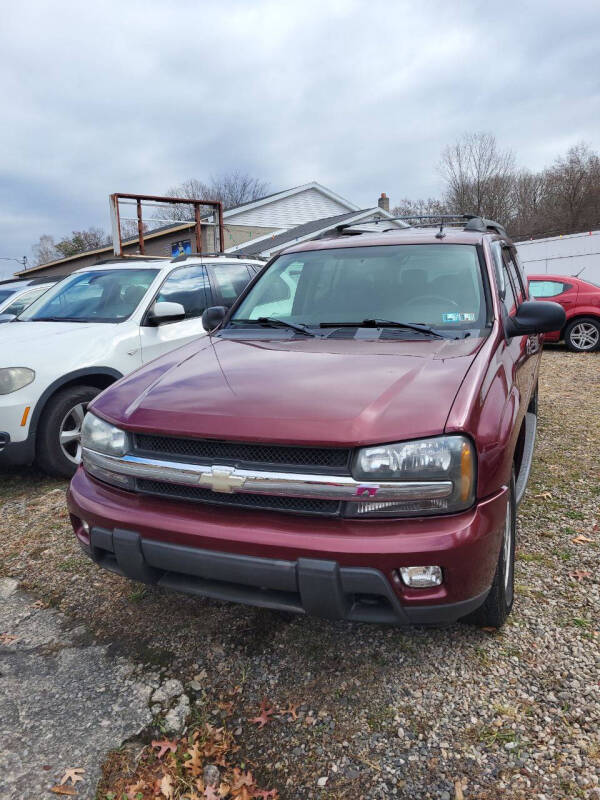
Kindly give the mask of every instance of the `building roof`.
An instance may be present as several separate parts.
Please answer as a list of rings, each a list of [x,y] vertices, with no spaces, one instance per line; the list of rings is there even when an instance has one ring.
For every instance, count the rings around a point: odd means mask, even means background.
[[[224,211],[224,217],[233,216],[245,211],[300,193],[314,188],[331,199],[336,201],[350,210],[359,211],[358,206],[342,197],[316,181],[312,181],[289,189],[269,194],[255,200],[244,203],[230,208]]]
[[[275,250],[280,250],[305,240],[314,238],[316,234],[325,233],[339,225],[354,220],[358,223],[366,218],[377,215],[385,217],[391,216],[380,207],[373,208],[358,210],[311,221],[278,234],[270,234],[256,239],[246,244],[231,249],[232,252],[249,256],[264,253],[271,253]]]

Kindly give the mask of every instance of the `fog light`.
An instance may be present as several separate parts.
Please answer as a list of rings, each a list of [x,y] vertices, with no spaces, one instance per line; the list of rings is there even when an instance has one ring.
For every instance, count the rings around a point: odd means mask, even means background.
[[[441,585],[442,581],[442,569],[438,566],[412,566],[410,567],[401,567],[400,571],[403,582],[408,586],[412,588],[424,588]]]

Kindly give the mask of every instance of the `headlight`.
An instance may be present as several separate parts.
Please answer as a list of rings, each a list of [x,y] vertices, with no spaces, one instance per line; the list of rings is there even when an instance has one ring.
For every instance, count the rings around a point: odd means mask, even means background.
[[[109,455],[118,456],[126,455],[128,445],[126,432],[108,423],[91,413],[87,413],[84,419],[82,428],[81,441],[82,447]]]
[[[35,372],[31,369],[24,367],[13,367],[9,368],[0,368],[0,395],[5,395],[16,391],[32,383],[35,377]]]
[[[426,439],[362,448],[356,455],[352,472],[355,479],[367,482],[388,481],[421,482],[450,481],[453,487],[447,497],[435,497],[406,501],[347,503],[347,514],[354,517],[377,516],[408,516],[449,513],[465,510],[473,504],[475,498],[476,478],[476,457],[473,445],[468,438],[456,434]]]
[[[113,471],[101,462],[109,459],[102,459],[102,455],[117,457],[125,455],[128,449],[128,437],[126,432],[110,424],[88,412],[84,419],[81,438],[82,448],[82,463],[85,470],[100,481],[125,489],[133,489],[135,482],[133,478]]]

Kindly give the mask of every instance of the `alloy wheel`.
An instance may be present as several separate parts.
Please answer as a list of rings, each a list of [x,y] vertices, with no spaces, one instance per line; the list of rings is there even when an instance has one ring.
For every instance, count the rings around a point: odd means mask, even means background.
[[[81,460],[81,431],[87,405],[83,403],[78,403],[66,413],[61,423],[59,430],[59,442],[63,455],[72,463],[78,465]]]
[[[573,345],[579,350],[592,350],[597,346],[600,339],[600,333],[598,329],[594,324],[587,322],[580,322],[573,327],[570,333],[570,338]]]

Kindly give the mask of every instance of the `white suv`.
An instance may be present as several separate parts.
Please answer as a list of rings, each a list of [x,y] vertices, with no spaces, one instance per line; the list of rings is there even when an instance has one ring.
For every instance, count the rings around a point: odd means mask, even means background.
[[[102,390],[119,378],[166,352],[205,334],[201,318],[205,309],[214,305],[230,306],[253,276],[262,268],[264,262],[224,256],[181,256],[168,262],[156,259],[116,260],[82,269],[63,279],[30,306],[13,322],[0,326],[0,465],[30,464],[35,460],[40,467],[51,474],[69,477],[80,460],[80,430],[87,404]]]

